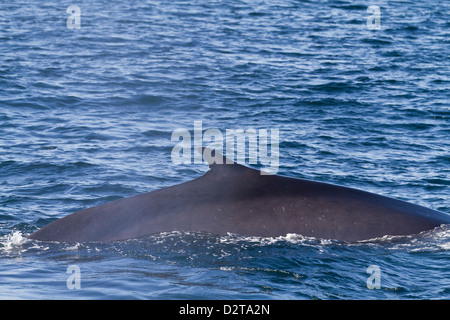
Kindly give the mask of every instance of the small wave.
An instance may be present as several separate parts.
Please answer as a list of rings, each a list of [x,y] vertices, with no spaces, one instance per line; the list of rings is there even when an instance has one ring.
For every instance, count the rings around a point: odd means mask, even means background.
[[[22,248],[23,244],[24,244],[29,240],[19,231],[14,231],[13,233],[9,234],[6,235],[1,238],[0,239],[0,248],[4,251],[11,251]]]
[[[389,249],[394,250],[405,250],[409,252],[423,252],[446,251],[450,250],[450,225],[442,225],[434,229],[422,232],[418,234],[411,235],[391,236],[385,235],[387,236],[360,241],[350,245],[380,245],[385,246]]]
[[[194,241],[203,239],[213,243],[224,244],[243,244],[241,243],[255,244],[263,246],[281,243],[300,244],[306,244],[325,245],[339,243],[339,241],[335,240],[324,239],[304,236],[300,234],[292,233],[287,233],[286,235],[278,236],[250,236],[237,234],[228,232],[226,235],[220,235],[204,232],[170,231],[172,232],[163,232],[143,238],[158,244],[166,242],[170,240],[181,239],[185,241],[193,240]],[[129,239],[124,241],[130,241]]]
[[[240,243],[245,242],[256,244],[263,246],[268,246],[283,243],[307,245],[326,245],[338,242],[335,240],[322,239],[313,237],[309,237],[294,233],[289,233],[283,236],[270,237],[254,236],[247,236],[229,233],[228,234],[220,237],[218,242],[225,244],[236,244]]]
[[[218,235],[202,232],[184,232],[176,231],[159,233],[144,238],[124,240],[110,243],[90,243],[89,245],[80,243],[54,243],[58,250],[66,252],[84,250],[88,252],[98,252],[102,249],[115,248],[129,249],[144,248],[148,249],[155,246],[163,246],[167,249],[179,249],[183,247],[188,248],[193,244],[198,249],[202,244],[206,247],[218,245],[226,245],[249,247],[264,247],[292,245],[317,248],[321,250],[336,246],[341,247],[380,246],[390,250],[404,250],[412,252],[450,251],[450,225],[443,225],[433,230],[426,231],[416,235],[388,236],[354,242],[349,242],[304,236],[300,234],[291,233],[281,236],[266,237],[262,236],[249,236],[230,233],[223,235]],[[30,240],[19,231],[15,231],[0,238],[0,250],[7,252],[18,250],[33,249],[48,250],[46,246],[41,246]],[[35,246],[24,248],[25,243],[30,243]]]
[[[70,244],[66,247],[65,247],[61,250],[66,251],[75,251],[80,249],[81,248],[81,244],[80,243],[76,243],[74,244]]]
[[[442,225],[433,230],[422,233],[412,239],[409,249],[412,252],[446,251],[450,251],[450,225]]]
[[[254,244],[262,246],[268,246],[286,243],[295,245],[323,247],[333,245],[343,246],[380,245],[386,246],[392,249],[406,249],[409,251],[423,251],[450,250],[450,225],[441,225],[440,227],[414,235],[399,235],[393,236],[387,235],[376,238],[354,242],[350,242],[304,236],[300,234],[293,233],[289,233],[283,236],[269,237],[247,236],[229,233],[218,238],[218,242],[225,244],[240,244],[245,243]]]

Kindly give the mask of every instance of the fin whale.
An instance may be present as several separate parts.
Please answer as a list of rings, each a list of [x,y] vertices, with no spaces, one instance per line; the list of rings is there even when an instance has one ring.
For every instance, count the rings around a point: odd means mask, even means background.
[[[45,241],[72,242],[102,242],[138,238],[157,233],[169,231],[188,231],[207,232],[220,235],[230,233],[253,236],[278,236],[293,233],[319,238],[352,241],[371,239],[389,235],[410,235],[433,229],[441,225],[450,223],[450,215],[403,201],[351,188],[325,183],[276,175],[262,175],[260,171],[236,163],[232,163],[224,157],[222,164],[215,163],[203,153],[205,148],[200,148],[211,169],[199,178],[173,186],[127,198],[117,200],[77,212],[55,221],[31,234],[28,238]]]

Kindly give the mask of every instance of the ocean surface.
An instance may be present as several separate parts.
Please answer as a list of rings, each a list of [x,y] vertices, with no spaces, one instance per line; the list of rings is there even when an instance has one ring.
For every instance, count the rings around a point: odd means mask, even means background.
[[[229,1],[138,1],[98,0],[44,1],[0,1],[0,299],[450,299],[450,226],[445,226],[417,235],[374,239],[352,243],[287,234],[276,237],[249,237],[245,235],[167,232],[142,239],[107,243],[53,243],[27,240],[26,236],[53,221],[84,208],[192,180],[207,172],[208,165],[195,163],[175,164],[171,155],[176,142],[171,135],[178,128],[194,131],[194,122],[201,122],[203,132],[211,128],[225,133],[227,129],[279,130],[279,174],[343,185],[397,198],[450,214],[450,40],[449,3],[440,1],[292,1],[233,0]],[[367,10],[370,5],[378,5],[378,10]],[[252,167],[262,167],[261,163],[247,164]]]

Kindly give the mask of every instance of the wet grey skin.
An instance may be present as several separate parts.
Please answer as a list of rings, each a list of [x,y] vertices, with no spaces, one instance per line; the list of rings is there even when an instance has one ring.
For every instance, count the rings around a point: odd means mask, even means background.
[[[223,158],[223,164],[213,163],[205,157],[210,166],[210,170],[200,177],[188,182],[154,191],[114,201],[80,211],[55,221],[31,234],[28,238],[45,241],[72,242],[103,242],[139,238],[162,232],[181,231],[206,232],[219,235],[230,233],[249,236],[283,236],[290,233],[311,237],[349,241],[367,240],[388,235],[410,235],[433,229],[441,225],[450,223],[450,215],[403,201],[351,188],[325,183],[276,175],[262,175],[260,171],[235,163],[230,164]]]

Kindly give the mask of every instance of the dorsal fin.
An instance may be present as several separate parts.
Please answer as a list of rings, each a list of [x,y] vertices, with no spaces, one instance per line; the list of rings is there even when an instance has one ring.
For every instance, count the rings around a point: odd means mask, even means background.
[[[211,169],[214,165],[227,164],[236,164],[234,161],[224,156],[220,153],[215,150],[217,149],[211,149],[207,147],[202,147],[198,148],[198,152],[203,155],[204,160],[208,163],[208,164]]]
[[[242,170],[247,170],[255,172],[259,172],[259,170],[256,170],[237,163],[230,159],[226,157],[214,149],[206,147],[201,147],[197,149],[203,156],[203,157],[208,164],[211,172],[229,172],[227,173],[234,172],[242,172]]]

